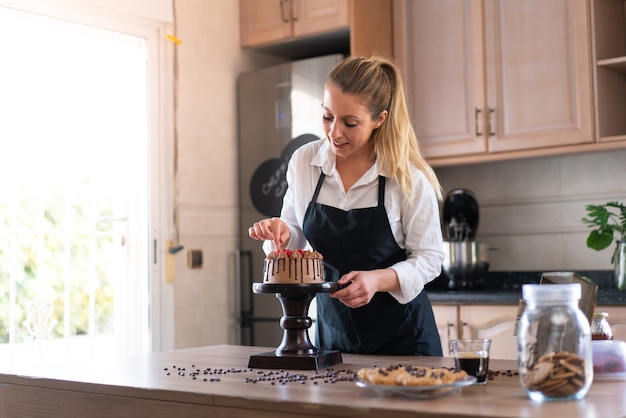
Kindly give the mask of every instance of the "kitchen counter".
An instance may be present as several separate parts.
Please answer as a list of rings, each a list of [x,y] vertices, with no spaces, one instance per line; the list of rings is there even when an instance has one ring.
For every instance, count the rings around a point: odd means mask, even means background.
[[[491,305],[517,305],[522,297],[521,287],[519,290],[500,290],[452,291],[427,291],[431,303],[469,304]],[[626,306],[626,292],[622,292],[616,289],[598,288],[597,306]]]
[[[443,276],[437,279],[426,287],[427,292],[431,302],[435,303],[497,305],[517,305],[522,297],[522,285],[527,284],[536,284],[540,281],[542,272],[489,272],[481,285],[474,289],[455,291],[448,291],[445,286],[447,282]],[[576,273],[589,279],[598,286],[597,306],[626,306],[626,292],[620,291],[613,286],[613,273],[609,271],[581,271]]]
[[[31,370],[0,370],[0,418],[17,417],[83,417],[87,418],[120,416],[147,417],[201,417],[210,416],[283,418],[292,416],[309,417],[476,417],[621,417],[626,415],[626,382],[594,382],[587,396],[582,401],[535,403],[527,397],[514,373],[505,371],[516,370],[516,361],[491,359],[490,370],[502,371],[485,385],[463,387],[460,392],[433,399],[413,399],[398,397],[382,397],[368,389],[358,387],[348,377],[361,367],[376,365],[383,366],[404,363],[452,367],[453,358],[373,356],[343,354],[344,363],[329,369],[317,371],[254,370],[246,368],[250,355],[271,350],[267,348],[220,345],[140,355],[115,364],[94,363],[41,368],[36,366]]]

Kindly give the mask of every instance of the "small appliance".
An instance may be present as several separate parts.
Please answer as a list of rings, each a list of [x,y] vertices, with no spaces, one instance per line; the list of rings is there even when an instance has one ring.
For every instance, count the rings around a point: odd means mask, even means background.
[[[488,254],[491,249],[487,243],[475,241],[479,223],[479,206],[473,191],[460,188],[449,191],[445,196],[442,211],[442,232],[444,237],[443,248],[446,255],[442,268],[444,276],[447,280],[446,287],[450,290],[481,289],[484,285],[484,280],[489,268],[489,261]]]

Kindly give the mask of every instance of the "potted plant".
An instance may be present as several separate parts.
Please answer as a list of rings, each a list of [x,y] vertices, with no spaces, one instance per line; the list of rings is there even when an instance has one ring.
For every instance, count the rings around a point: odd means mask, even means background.
[[[621,290],[626,290],[626,206],[616,201],[610,201],[602,205],[586,205],[587,216],[582,218],[582,222],[593,228],[588,237],[586,243],[588,247],[598,251],[606,249],[614,242],[616,242],[616,247],[611,259],[611,263],[615,265],[615,278],[616,286]]]

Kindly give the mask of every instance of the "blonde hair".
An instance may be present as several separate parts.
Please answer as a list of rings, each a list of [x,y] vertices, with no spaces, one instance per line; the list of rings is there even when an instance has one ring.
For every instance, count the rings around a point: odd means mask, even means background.
[[[364,99],[373,119],[377,118],[385,110],[389,111],[386,120],[378,129],[374,130],[372,137],[375,155],[382,169],[390,173],[400,186],[405,197],[411,197],[413,188],[413,178],[411,170],[411,163],[425,174],[428,180],[435,190],[438,199],[442,201],[442,190],[436,175],[433,170],[420,153],[416,136],[408,113],[401,76],[398,68],[391,60],[378,56],[366,57],[348,57],[335,67],[329,75],[326,81],[326,85],[331,85],[343,93],[356,95]]]

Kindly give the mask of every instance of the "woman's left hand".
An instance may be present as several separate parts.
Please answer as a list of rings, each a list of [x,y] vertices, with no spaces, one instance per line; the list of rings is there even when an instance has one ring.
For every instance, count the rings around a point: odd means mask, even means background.
[[[330,294],[331,297],[338,299],[344,304],[351,308],[357,308],[368,304],[378,290],[378,283],[376,271],[352,271],[342,276],[338,282],[339,287],[346,286],[339,290]]]

